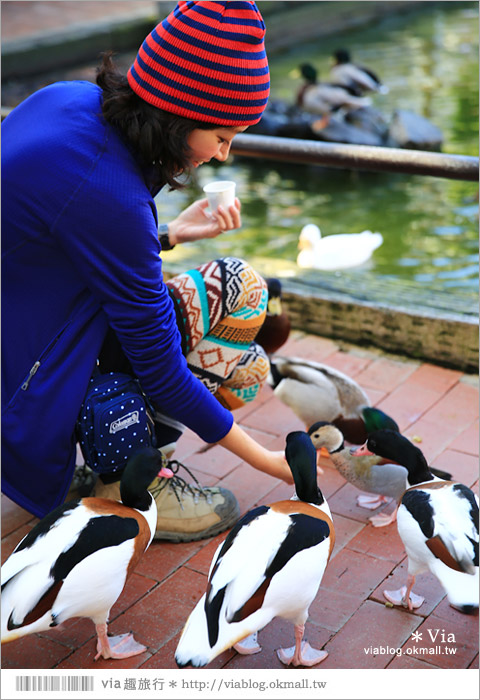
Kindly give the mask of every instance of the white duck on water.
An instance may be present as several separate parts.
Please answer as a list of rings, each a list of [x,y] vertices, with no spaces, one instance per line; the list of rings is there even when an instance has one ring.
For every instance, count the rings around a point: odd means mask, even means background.
[[[22,540],[1,568],[2,599],[1,622],[1,642],[9,642],[26,635],[44,631],[74,617],[89,617],[94,622],[97,634],[97,653],[95,657],[122,659],[142,653],[147,648],[136,642],[131,633],[115,636],[107,636],[107,625],[110,609],[121,594],[128,576],[134,569],[151,542],[156,528],[157,512],[156,503],[147,489],[156,476],[169,478],[173,475],[161,453],[153,448],[148,448],[130,459],[123,473],[120,486],[122,502],[92,497],[69,501],[58,507],[40,521]]]
[[[362,265],[369,260],[373,253],[383,242],[383,238],[380,233],[367,230],[360,233],[352,233],[334,234],[323,238],[318,226],[314,224],[307,224],[302,228],[298,243],[299,253],[297,257],[297,265],[302,268],[320,269],[325,271],[345,269]]]
[[[313,649],[308,643],[302,641],[309,608],[317,592],[334,545],[335,536],[329,508],[317,485],[316,474],[316,452],[307,433],[299,431],[288,434],[286,441],[286,457],[294,478],[296,494],[292,499],[258,507],[250,511],[240,520],[217,550],[211,564],[206,591],[187,620],[175,654],[176,663],[182,667],[188,665],[203,667],[225,650],[233,646],[241,653],[255,653],[261,650],[256,640],[256,633],[277,616],[293,622],[295,629],[295,647],[276,651],[280,661],[285,664],[312,666],[318,664],[327,656],[327,652]]]
[[[412,592],[417,574],[429,571],[437,578],[444,589],[451,606],[467,614],[477,613],[479,605],[479,517],[478,498],[471,489],[461,483],[439,479],[432,474],[422,452],[406,438],[393,431],[382,430],[371,433],[365,445],[357,449],[355,455],[375,454],[398,462],[406,467],[408,472],[408,487],[401,500],[397,516],[398,531],[408,556],[408,577],[406,585],[395,591],[384,590],[384,597],[394,605],[401,605],[411,610],[419,607],[425,599]]]

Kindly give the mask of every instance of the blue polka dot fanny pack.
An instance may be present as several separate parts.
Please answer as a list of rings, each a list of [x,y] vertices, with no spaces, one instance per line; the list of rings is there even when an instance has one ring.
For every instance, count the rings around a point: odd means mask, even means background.
[[[94,374],[89,383],[85,399],[80,412],[76,428],[76,436],[81,448],[86,464],[94,471],[98,473],[114,472],[124,467],[129,458],[137,451],[147,446],[156,445],[153,417],[153,410],[142,390],[139,381],[127,374],[113,372],[105,374]]]

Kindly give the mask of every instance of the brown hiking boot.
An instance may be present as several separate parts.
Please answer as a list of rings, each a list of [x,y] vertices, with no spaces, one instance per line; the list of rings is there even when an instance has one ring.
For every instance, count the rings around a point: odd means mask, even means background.
[[[202,487],[187,467],[175,460],[166,463],[174,473],[172,478],[156,478],[149,487],[157,505],[157,524],[154,539],[161,539],[177,542],[189,542],[214,536],[233,526],[240,516],[239,506],[235,497],[229,490],[218,487]],[[98,478],[92,496],[120,500],[120,481],[105,484]],[[180,467],[184,468],[196,483],[190,485],[177,473]]]
[[[67,495],[65,499],[67,501],[85,497],[90,495],[94,486],[97,476],[86,464],[77,464],[75,467],[73,478]]]

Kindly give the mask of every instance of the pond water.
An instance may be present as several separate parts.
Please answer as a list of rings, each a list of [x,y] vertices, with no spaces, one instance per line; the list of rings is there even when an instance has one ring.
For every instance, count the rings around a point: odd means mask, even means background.
[[[312,222],[319,226],[323,235],[369,230],[382,232],[384,242],[367,264],[352,271],[361,278],[366,270],[379,278],[391,278],[420,284],[427,290],[448,290],[475,296],[478,288],[478,187],[477,183],[399,174],[357,172],[303,165],[281,164],[274,161],[233,157],[224,165],[204,165],[196,173],[196,181],[186,191],[160,194],[157,200],[161,220],[172,218],[193,200],[201,196],[202,185],[213,179],[234,179],[237,183],[237,193],[242,202],[243,228],[215,239],[180,247],[169,253],[166,262],[204,260],[215,256],[232,254],[245,257],[264,273],[293,276],[302,274],[296,263],[298,236],[303,225]],[[340,46],[349,47],[355,61],[376,70],[390,90],[389,94],[373,97],[373,104],[389,117],[396,108],[407,109],[430,119],[444,134],[443,152],[478,156],[478,6],[470,2],[432,3],[432,8],[403,16],[390,17],[369,28],[315,41],[270,57],[271,79],[271,97],[293,102],[300,81],[290,75],[301,62],[311,62],[318,68],[321,78],[327,80],[331,51]]]

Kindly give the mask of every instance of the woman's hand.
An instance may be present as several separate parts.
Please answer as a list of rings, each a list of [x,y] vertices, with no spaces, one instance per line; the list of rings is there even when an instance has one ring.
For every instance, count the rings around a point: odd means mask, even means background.
[[[234,205],[229,207],[228,210],[221,206],[214,212],[207,212],[208,200],[204,199],[196,201],[183,211],[176,219],[169,223],[169,240],[171,245],[208,238],[213,238],[226,231],[241,228],[241,218],[240,214],[241,204],[237,197]]]
[[[218,443],[238,456],[253,467],[274,477],[281,479],[290,485],[294,483],[292,474],[284,455],[283,451],[269,451],[258,443],[236,423],[233,423],[232,427],[225,437]]]
[[[266,461],[264,462],[264,466],[261,470],[273,476],[282,480],[288,484],[293,485],[294,482],[291,470],[285,458],[285,455],[283,451],[274,452],[266,450]]]

